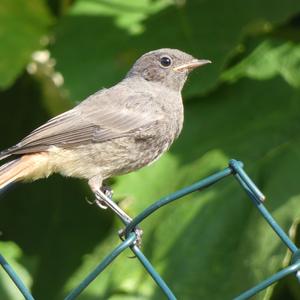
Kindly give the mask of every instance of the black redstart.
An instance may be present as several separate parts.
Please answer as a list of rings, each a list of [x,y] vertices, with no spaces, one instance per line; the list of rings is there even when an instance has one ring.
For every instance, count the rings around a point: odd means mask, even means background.
[[[11,183],[19,181],[32,181],[49,176],[53,173],[59,173],[65,176],[82,178],[86,179],[98,202],[101,207],[110,207],[122,217],[129,219],[127,215],[105,195],[102,189],[103,180],[112,176],[124,174],[138,169],[149,164],[159,158],[170,146],[180,133],[183,125],[183,107],[181,91],[190,71],[211,61],[207,60],[199,60],[181,51],[174,49],[159,49],[145,54],[138,59],[122,81],[109,89],[103,89],[90,96],[74,108],[55,117],[36,129],[14,146],[0,153],[0,160],[8,157],[13,159],[0,167],[0,190]]]

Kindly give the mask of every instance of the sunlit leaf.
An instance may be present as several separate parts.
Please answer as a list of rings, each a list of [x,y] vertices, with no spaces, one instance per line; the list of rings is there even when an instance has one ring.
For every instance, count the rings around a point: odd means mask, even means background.
[[[291,86],[300,87],[300,45],[290,41],[269,39],[264,41],[254,49],[252,53],[239,63],[223,73],[222,78],[229,81],[235,81],[242,77],[247,77],[259,80],[269,79],[278,75],[281,75]]]
[[[11,85],[23,70],[27,63],[30,61],[32,52],[42,47],[42,37],[46,38],[48,32],[48,28],[51,22],[51,18],[43,0],[32,0],[28,1],[18,0],[1,0],[0,5],[0,39],[1,43],[0,50],[0,88],[3,89]]]

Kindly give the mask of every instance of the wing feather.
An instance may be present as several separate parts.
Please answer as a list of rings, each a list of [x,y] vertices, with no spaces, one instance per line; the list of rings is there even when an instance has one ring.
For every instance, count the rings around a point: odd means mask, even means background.
[[[56,146],[66,148],[70,148],[85,144],[94,143],[101,143],[113,139],[130,135],[141,128],[146,127],[161,118],[160,114],[154,117],[146,112],[137,112],[132,109],[124,107],[118,108],[107,101],[101,101],[101,94],[97,93],[92,100],[88,99],[92,105],[86,105],[88,103],[83,103],[68,111],[51,119],[47,122],[33,131],[15,146],[1,152],[6,155],[30,153],[41,151],[45,151],[51,146]],[[97,105],[93,105],[90,101],[94,101]]]

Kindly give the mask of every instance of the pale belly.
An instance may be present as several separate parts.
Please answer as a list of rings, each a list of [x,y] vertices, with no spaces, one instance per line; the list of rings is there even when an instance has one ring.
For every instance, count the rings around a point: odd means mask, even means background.
[[[112,176],[124,174],[138,169],[151,163],[163,154],[169,147],[172,141],[169,139],[161,138],[157,139],[136,141],[133,137],[125,137],[103,143],[85,145],[71,149],[64,149],[55,147],[51,147],[48,151],[50,155],[49,164],[53,171],[60,173],[65,176],[84,178],[89,179],[95,176],[101,176],[103,180]]]

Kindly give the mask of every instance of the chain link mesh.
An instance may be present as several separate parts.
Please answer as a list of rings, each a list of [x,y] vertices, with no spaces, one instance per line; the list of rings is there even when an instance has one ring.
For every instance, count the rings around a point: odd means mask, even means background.
[[[134,254],[165,295],[167,299],[175,300],[176,298],[172,291],[156,271],[147,258],[136,244],[138,238],[134,230],[141,222],[163,206],[168,204],[189,194],[196,191],[202,190],[214,184],[231,175],[236,179],[268,224],[286,246],[292,253],[292,258],[289,266],[283,269],[233,299],[236,300],[242,300],[250,298],[274,283],[291,274],[294,274],[300,282],[300,251],[274,219],[267,209],[263,204],[265,197],[243,169],[243,164],[236,160],[230,160],[228,167],[223,170],[205,178],[195,183],[158,200],[143,211],[129,223],[123,220],[126,225],[124,232],[125,237],[123,241],[112,251],[86,276],[81,283],[66,296],[64,300],[69,300],[76,299],[89,285],[92,281],[104,271],[106,267],[110,265],[125,249],[130,248]],[[22,294],[26,300],[34,300],[32,295],[21,279],[4,257],[0,253],[0,264]]]

